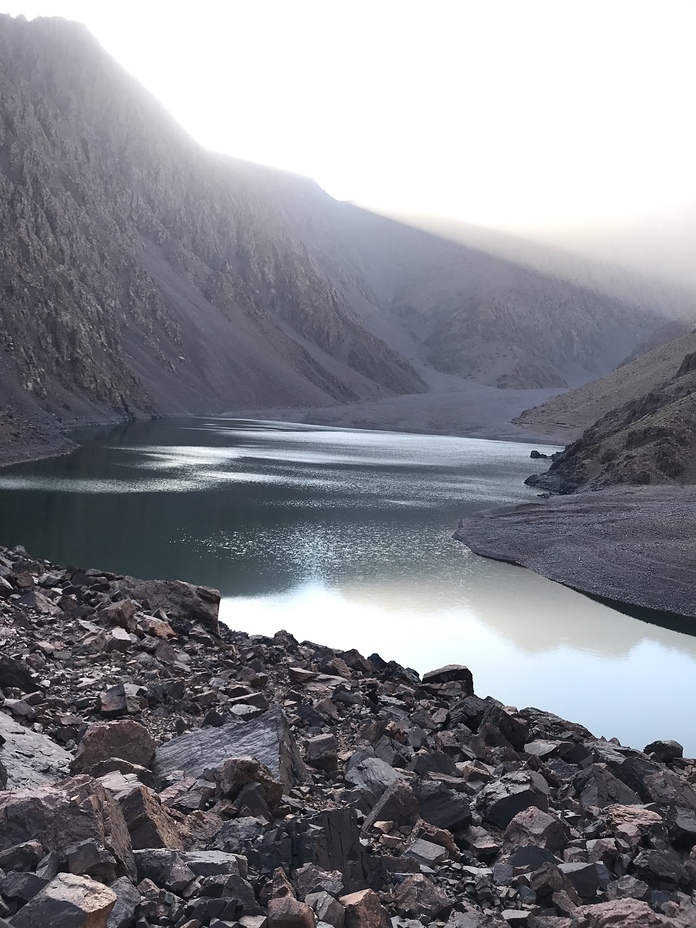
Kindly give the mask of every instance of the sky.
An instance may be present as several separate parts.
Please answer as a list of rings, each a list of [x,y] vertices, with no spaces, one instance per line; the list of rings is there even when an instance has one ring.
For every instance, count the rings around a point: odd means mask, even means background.
[[[690,209],[696,204],[696,129],[693,112],[696,65],[696,0],[361,0],[200,0],[196,1],[0,0],[0,13],[61,16],[84,22],[107,50],[160,99],[197,140],[214,150],[311,176],[333,196],[385,211],[434,214],[471,223],[511,229],[631,221],[634,217]]]

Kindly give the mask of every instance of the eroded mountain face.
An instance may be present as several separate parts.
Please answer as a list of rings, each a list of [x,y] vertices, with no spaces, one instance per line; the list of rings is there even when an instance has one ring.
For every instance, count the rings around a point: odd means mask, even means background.
[[[0,16],[0,58],[0,405],[5,439],[32,417],[44,431],[58,420],[149,414],[212,413],[250,407],[315,406],[422,392],[434,369],[499,387],[532,388],[579,382],[607,371],[660,323],[657,315],[332,200],[311,181],[207,152],[194,143],[153,99],[105,53],[82,27],[57,19],[26,20]]]
[[[587,429],[579,439],[567,447],[552,464],[548,472],[528,477],[527,484],[558,493],[571,493],[578,490],[597,489],[623,483],[639,485],[676,483],[683,484],[696,484],[696,351],[684,358],[676,374],[649,392],[637,397],[610,411]]]

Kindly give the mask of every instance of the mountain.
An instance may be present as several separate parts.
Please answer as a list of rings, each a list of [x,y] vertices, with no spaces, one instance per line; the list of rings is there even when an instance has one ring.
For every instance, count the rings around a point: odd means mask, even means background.
[[[615,408],[649,393],[677,373],[686,355],[696,350],[696,330],[679,336],[628,361],[606,375],[556,397],[538,406],[524,410],[513,422],[538,434],[547,435],[555,440],[574,441],[592,424]],[[670,332],[674,329],[671,324],[663,328]]]
[[[441,388],[466,392],[471,382],[512,389],[556,388],[605,373],[662,324],[665,307],[644,307],[335,201],[310,180],[206,151],[196,144],[140,85],[109,57],[83,27],[58,19],[27,20],[0,15],[0,272],[0,443],[29,447],[33,429],[42,436],[56,435],[56,424],[140,415],[224,412],[241,408],[316,407],[352,402],[372,403]]]
[[[677,340],[673,345],[687,346],[692,350],[684,356],[676,372],[659,385],[611,410],[586,430],[555,459],[547,473],[532,476],[526,481],[529,485],[564,494],[582,490],[594,490],[618,484],[696,484],[696,333]],[[649,359],[649,355],[631,363],[627,369]],[[651,354],[662,360],[664,353],[659,349]]]

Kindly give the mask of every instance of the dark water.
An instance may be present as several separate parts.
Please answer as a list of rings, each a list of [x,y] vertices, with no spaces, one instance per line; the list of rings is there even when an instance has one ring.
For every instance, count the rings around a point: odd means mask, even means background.
[[[448,662],[466,662],[473,670],[477,693],[494,695],[510,704],[540,706],[638,747],[656,737],[675,737],[696,754],[696,742],[685,706],[693,706],[696,693],[696,640],[629,618],[524,570],[478,558],[449,538],[459,518],[474,510],[536,498],[521,482],[531,469],[529,445],[458,438],[333,429],[220,419],[136,423],[87,435],[82,449],[70,456],[0,471],[0,544],[23,544],[30,552],[63,564],[98,567],[140,576],[178,578],[218,587],[224,595],[222,617],[235,627],[268,635],[285,627],[298,637],[384,655],[423,671]]]

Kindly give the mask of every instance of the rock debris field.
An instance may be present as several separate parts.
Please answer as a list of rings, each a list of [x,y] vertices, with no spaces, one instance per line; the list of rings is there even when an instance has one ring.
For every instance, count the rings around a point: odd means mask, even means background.
[[[218,593],[183,583],[138,580],[98,570],[64,569],[32,557],[21,547],[0,551],[0,928],[329,928],[506,928],[643,928],[696,925],[696,765],[673,740],[654,742],[642,752],[594,737],[587,729],[535,708],[517,709],[475,694],[471,671],[457,664],[420,676],[379,656],[337,651],[278,632],[273,638],[237,633],[217,623]]]

